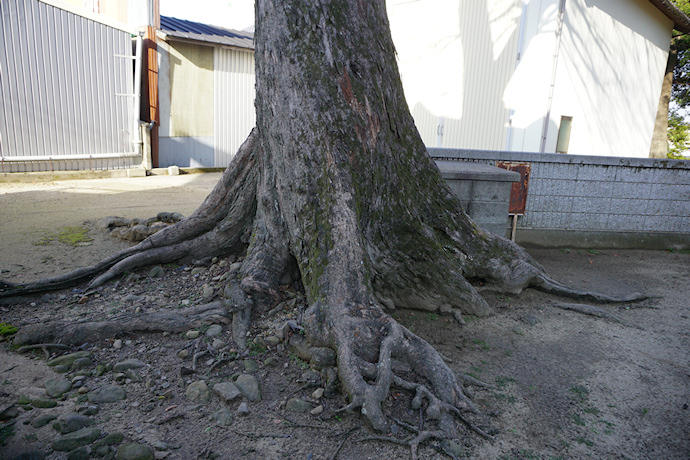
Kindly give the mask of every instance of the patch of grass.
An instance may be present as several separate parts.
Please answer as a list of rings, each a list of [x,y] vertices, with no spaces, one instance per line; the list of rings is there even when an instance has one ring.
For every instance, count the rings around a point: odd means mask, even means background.
[[[644,416],[649,412],[649,409],[647,408],[643,408],[641,412],[641,415]]]
[[[7,440],[15,434],[14,426],[13,424],[9,424],[9,425],[2,426],[2,428],[0,428],[0,445],[5,446],[7,442]]]
[[[505,350],[504,354],[508,357],[512,357],[513,355],[513,350]]]
[[[248,345],[249,351],[249,355],[251,356],[255,356],[263,354],[267,352],[267,347],[259,345],[251,341]]]
[[[579,414],[575,414],[571,416],[571,418],[576,425],[581,426],[586,426],[586,422]]]
[[[28,433],[30,434],[25,434],[24,437],[25,440],[30,442],[32,441],[36,441],[38,438],[36,434],[34,433]]]
[[[577,385],[572,387],[567,391],[569,391],[577,396],[580,401],[581,402],[582,402],[586,401],[589,395],[589,390],[585,387],[581,385]]]
[[[590,440],[583,437],[578,437],[576,440],[577,443],[583,444],[589,447],[592,447],[594,444],[594,442]]]
[[[303,369],[307,369],[309,368],[309,364],[293,353],[289,354],[290,359],[294,361],[299,367]]]
[[[438,314],[434,313],[428,313],[427,316],[427,320],[430,321],[434,321],[438,320],[439,317]]]
[[[514,383],[515,379],[511,377],[499,376],[498,375],[495,379],[496,385],[500,391],[507,387],[509,383]]]
[[[601,414],[601,411],[596,408],[592,408],[584,408],[583,411],[585,413],[593,415],[598,416]]]
[[[483,350],[490,350],[490,346],[486,343],[486,341],[479,339],[474,339],[473,342],[475,345],[479,345]]]
[[[497,393],[493,395],[492,395],[496,400],[500,401],[504,401],[508,403],[512,404],[516,402],[516,400],[515,396],[501,393]]]

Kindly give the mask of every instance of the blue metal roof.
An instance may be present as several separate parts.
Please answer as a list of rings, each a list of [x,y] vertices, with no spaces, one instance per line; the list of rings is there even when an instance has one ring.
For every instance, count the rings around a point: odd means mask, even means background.
[[[204,42],[210,44],[216,44],[249,49],[254,49],[253,39],[254,34],[250,32],[239,31],[176,18],[165,16],[160,16],[161,26],[161,30],[166,36],[183,39]]]

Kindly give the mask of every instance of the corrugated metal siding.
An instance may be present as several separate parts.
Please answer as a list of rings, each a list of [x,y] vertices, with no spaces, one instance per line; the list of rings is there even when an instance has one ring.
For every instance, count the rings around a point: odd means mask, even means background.
[[[420,0],[413,2],[402,0],[387,0],[392,35],[397,49],[402,80],[410,108],[423,140],[427,146],[497,149],[505,147],[510,110],[503,101],[504,93],[515,70],[523,0],[450,0],[443,2],[436,0]]]
[[[222,167],[226,166],[235,154],[240,145],[244,142],[256,122],[254,104],[255,90],[254,53],[227,49],[215,48],[214,53],[214,142],[215,146],[214,159],[215,166]]]
[[[3,163],[4,171],[26,171],[127,168],[141,160],[132,158],[80,160],[58,160],[61,155],[94,155],[131,152],[132,98],[115,95],[133,93],[133,61],[115,55],[132,55],[131,34],[121,31],[35,0],[15,0],[0,2],[0,92],[2,96],[2,112],[0,116],[0,154],[4,157],[51,155],[55,160],[49,162]]]
[[[448,118],[444,119],[443,138],[443,147],[479,148],[492,150],[504,148],[510,111],[503,103],[503,94],[515,69],[522,0],[486,0],[482,1],[461,2],[460,23],[460,38],[463,43],[464,78],[462,79],[463,89],[463,104],[462,117],[458,119]]]

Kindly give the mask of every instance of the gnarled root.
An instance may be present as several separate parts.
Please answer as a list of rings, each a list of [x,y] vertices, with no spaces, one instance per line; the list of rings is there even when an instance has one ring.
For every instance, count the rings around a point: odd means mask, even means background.
[[[14,346],[23,346],[51,342],[77,346],[89,342],[95,342],[100,340],[137,332],[184,332],[193,327],[215,323],[230,323],[221,302],[218,301],[181,310],[169,311],[163,310],[151,313],[140,313],[121,315],[107,320],[97,321],[70,322],[56,321],[39,323],[25,326],[20,329],[15,336],[13,342]]]

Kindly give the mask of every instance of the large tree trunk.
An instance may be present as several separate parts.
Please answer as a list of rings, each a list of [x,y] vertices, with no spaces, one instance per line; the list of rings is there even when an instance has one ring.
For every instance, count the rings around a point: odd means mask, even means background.
[[[338,0],[304,1],[256,0],[256,32],[257,124],[212,193],[193,215],[138,244],[89,268],[4,292],[32,292],[59,287],[100,273],[90,284],[91,288],[138,266],[187,258],[203,259],[234,251],[249,243],[239,279],[225,287],[225,303],[233,312],[233,332],[238,345],[243,345],[251,314],[272,307],[279,298],[279,280],[296,263],[310,304],[303,324],[310,343],[336,350],[339,376],[351,399],[348,409],[360,409],[376,430],[387,431],[388,421],[380,407],[392,385],[417,392],[416,401],[428,400],[427,415],[437,419],[446,434],[454,431],[447,414],[458,414],[458,408],[473,408],[456,376],[429,344],[396,322],[383,310],[401,307],[482,316],[493,312],[469,281],[476,280],[501,291],[517,293],[530,285],[550,292],[602,301],[637,299],[636,294],[622,299],[575,291],[550,280],[526,252],[509,241],[482,231],[467,217],[426,152],[404,99],[383,0]],[[415,384],[393,373],[391,359],[407,362],[419,377]]]
[[[668,152],[668,134],[669,106],[671,98],[673,85],[673,71],[677,61],[677,54],[673,46],[671,46],[667,62],[658,108],[649,155],[650,158],[667,158]]]

